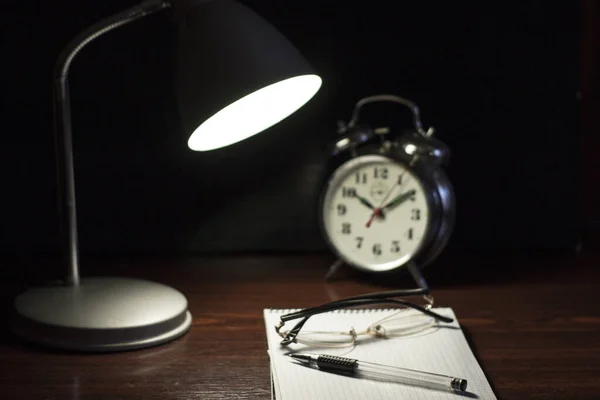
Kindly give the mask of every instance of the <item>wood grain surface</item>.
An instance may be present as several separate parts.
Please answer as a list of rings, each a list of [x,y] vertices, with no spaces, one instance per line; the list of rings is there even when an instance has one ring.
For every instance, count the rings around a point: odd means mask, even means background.
[[[188,296],[194,325],[187,335],[176,341],[156,348],[113,354],[82,354],[53,351],[23,343],[4,332],[0,346],[0,399],[270,399],[269,365],[262,311],[265,307],[306,307],[347,296],[411,285],[408,276],[394,275],[373,279],[345,268],[332,283],[324,284],[322,277],[333,259],[328,255],[300,254],[296,255],[246,255],[180,259],[172,258],[152,259],[132,258],[84,260],[86,274],[121,275],[157,280],[176,287]],[[453,307],[474,351],[500,399],[599,399],[600,394],[600,303],[597,298],[600,286],[600,255],[493,255],[482,254],[473,256],[447,255],[425,271],[438,305]],[[7,281],[3,285],[4,311],[8,310],[8,300],[19,289]]]

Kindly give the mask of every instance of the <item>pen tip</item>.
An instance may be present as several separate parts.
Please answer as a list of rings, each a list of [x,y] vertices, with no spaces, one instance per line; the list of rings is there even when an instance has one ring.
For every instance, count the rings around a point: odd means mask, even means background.
[[[299,361],[303,363],[309,363],[311,359],[311,355],[307,354],[291,353],[286,354],[286,355],[297,361]]]

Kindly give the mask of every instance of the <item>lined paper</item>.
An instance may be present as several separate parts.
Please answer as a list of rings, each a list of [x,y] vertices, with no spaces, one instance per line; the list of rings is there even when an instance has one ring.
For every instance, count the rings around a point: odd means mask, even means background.
[[[453,323],[448,324],[442,323],[439,329],[427,334],[386,339],[373,339],[359,342],[356,346],[343,348],[318,348],[295,344],[285,347],[280,346],[281,337],[275,332],[274,327],[279,321],[279,316],[296,310],[265,309],[264,314],[271,367],[273,394],[276,400],[333,400],[364,399],[382,400],[395,399],[420,400],[439,399],[446,400],[472,398],[492,400],[496,398],[483,372],[471,350],[451,308],[435,308],[436,312],[454,319]],[[464,378],[468,381],[467,393],[461,394],[396,383],[368,380],[328,373],[296,364],[285,355],[292,351],[302,351],[341,356],[366,361]],[[388,309],[374,310],[343,310],[312,316],[303,329],[316,330],[349,331],[352,326],[357,332],[365,330],[367,326],[397,311]]]

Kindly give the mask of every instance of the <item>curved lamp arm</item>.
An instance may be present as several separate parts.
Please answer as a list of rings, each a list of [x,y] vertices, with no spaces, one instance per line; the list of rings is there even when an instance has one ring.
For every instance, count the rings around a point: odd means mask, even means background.
[[[57,171],[58,176],[61,237],[64,241],[63,245],[67,251],[68,265],[64,284],[74,286],[79,285],[78,245],[76,211],[71,119],[68,82],[68,72],[72,61],[79,51],[92,41],[105,33],[143,17],[170,7],[172,3],[168,0],[146,0],[138,5],[114,15],[87,28],[74,38],[64,49],[59,56],[54,70],[54,110]]]

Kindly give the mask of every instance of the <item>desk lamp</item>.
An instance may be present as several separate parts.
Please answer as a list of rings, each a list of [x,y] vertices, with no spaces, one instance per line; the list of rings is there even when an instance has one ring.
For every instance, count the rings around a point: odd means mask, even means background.
[[[68,72],[73,59],[83,47],[103,34],[123,25],[159,11],[172,8],[174,19],[178,26],[178,46],[176,86],[182,126],[189,135],[188,145],[192,150],[205,151],[219,148],[238,142],[262,131],[284,119],[310,100],[321,86],[321,81],[296,49],[273,27],[245,6],[230,0],[147,0],[132,8],[116,14],[86,29],[71,41],[59,56],[55,71],[55,124],[62,228],[68,264],[65,279],[59,284],[29,289],[15,299],[15,318],[12,324],[12,331],[26,340],[51,347],[91,352],[127,350],[152,346],[170,341],[186,333],[191,325],[191,315],[187,308],[187,300],[179,291],[159,283],[143,280],[115,277],[93,277],[79,279],[78,247],[70,109],[69,105]]]

